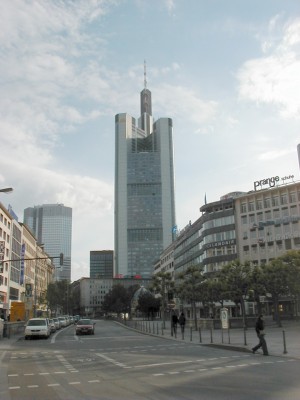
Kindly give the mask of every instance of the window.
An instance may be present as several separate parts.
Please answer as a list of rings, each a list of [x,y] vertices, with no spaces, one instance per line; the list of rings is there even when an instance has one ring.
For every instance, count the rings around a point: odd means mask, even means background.
[[[263,203],[261,199],[257,199],[256,206],[257,210],[259,210],[263,208]]]
[[[289,198],[291,204],[292,203],[293,203],[297,201],[297,199],[296,192],[291,192],[290,195],[290,200]]]
[[[265,198],[264,201],[264,207],[266,208],[270,208],[271,206],[271,199],[269,198]]]
[[[247,212],[247,208],[246,203],[242,203],[241,206],[241,213],[243,213]]]
[[[279,197],[278,196],[274,196],[273,198],[272,196],[272,206],[279,206]]]
[[[287,204],[287,194],[281,194],[281,205],[283,205]]]
[[[248,211],[250,212],[255,210],[254,203],[255,202],[249,202],[248,205]]]

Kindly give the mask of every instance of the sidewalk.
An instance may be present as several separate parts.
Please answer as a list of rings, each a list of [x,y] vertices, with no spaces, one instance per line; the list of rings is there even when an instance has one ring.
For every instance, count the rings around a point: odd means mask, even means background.
[[[247,328],[245,331],[239,328],[227,330],[223,330],[223,338],[221,329],[204,329],[196,331],[186,325],[183,340],[179,325],[177,328],[177,333],[176,337],[171,335],[170,322],[168,321],[165,322],[166,329],[162,330],[162,321],[139,321],[138,325],[131,323],[134,321],[127,321],[126,325],[128,328],[135,329],[144,333],[165,338],[170,340],[183,341],[187,343],[196,343],[200,345],[227,348],[233,350],[247,352],[252,352],[252,348],[259,342],[254,328]],[[282,327],[278,327],[274,324],[267,326],[265,330],[266,334],[265,338],[268,346],[269,355],[276,356],[282,356],[296,358],[300,358],[300,321],[282,321]],[[263,352],[259,349],[256,354],[260,355]]]

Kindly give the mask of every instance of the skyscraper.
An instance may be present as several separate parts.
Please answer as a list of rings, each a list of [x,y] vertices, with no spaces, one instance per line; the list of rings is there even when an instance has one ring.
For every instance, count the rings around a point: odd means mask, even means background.
[[[100,251],[90,251],[90,278],[94,278],[109,279],[113,278],[113,251],[111,250],[104,250]]]
[[[30,229],[37,239],[38,243],[43,244],[46,252],[50,257],[57,257],[63,252],[63,265],[60,265],[60,260],[57,258],[52,259],[55,266],[55,280],[71,280],[71,251],[72,229],[72,208],[66,207],[62,204],[45,204],[40,206],[29,207],[24,210],[24,222]]]
[[[172,120],[168,118],[161,118],[154,122],[152,115],[151,91],[147,89],[146,68],[144,68],[144,88],[140,95],[141,115],[136,125],[136,119],[126,113],[117,114],[115,118],[115,264],[115,274],[120,275],[150,277],[153,273],[153,264],[160,254],[172,241],[175,224],[174,173],[173,156]]]

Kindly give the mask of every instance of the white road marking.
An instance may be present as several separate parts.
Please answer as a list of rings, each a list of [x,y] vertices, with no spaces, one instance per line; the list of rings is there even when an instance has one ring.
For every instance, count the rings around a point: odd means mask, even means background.
[[[50,384],[47,384],[48,387],[60,386],[60,384],[58,383],[54,383]]]
[[[15,389],[20,389],[20,386],[12,386],[14,387],[10,387],[8,388],[12,390]]]
[[[70,385],[74,385],[81,384],[81,382],[69,382]]]

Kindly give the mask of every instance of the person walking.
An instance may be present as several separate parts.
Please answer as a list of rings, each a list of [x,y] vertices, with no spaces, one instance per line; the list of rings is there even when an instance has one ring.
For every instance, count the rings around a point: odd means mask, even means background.
[[[183,336],[184,335],[185,325],[186,319],[183,312],[182,312],[179,317],[179,324],[181,328],[181,332]]]
[[[177,333],[177,328],[178,318],[176,313],[174,312],[172,316],[172,333],[176,334],[175,335],[175,338]]]
[[[252,349],[253,354],[260,348],[262,348],[263,352],[263,354],[267,356],[268,354],[267,344],[266,344],[264,328],[265,328],[265,324],[264,322],[263,315],[259,315],[259,316],[256,322],[255,329],[256,332],[259,339],[259,343],[254,347]]]

